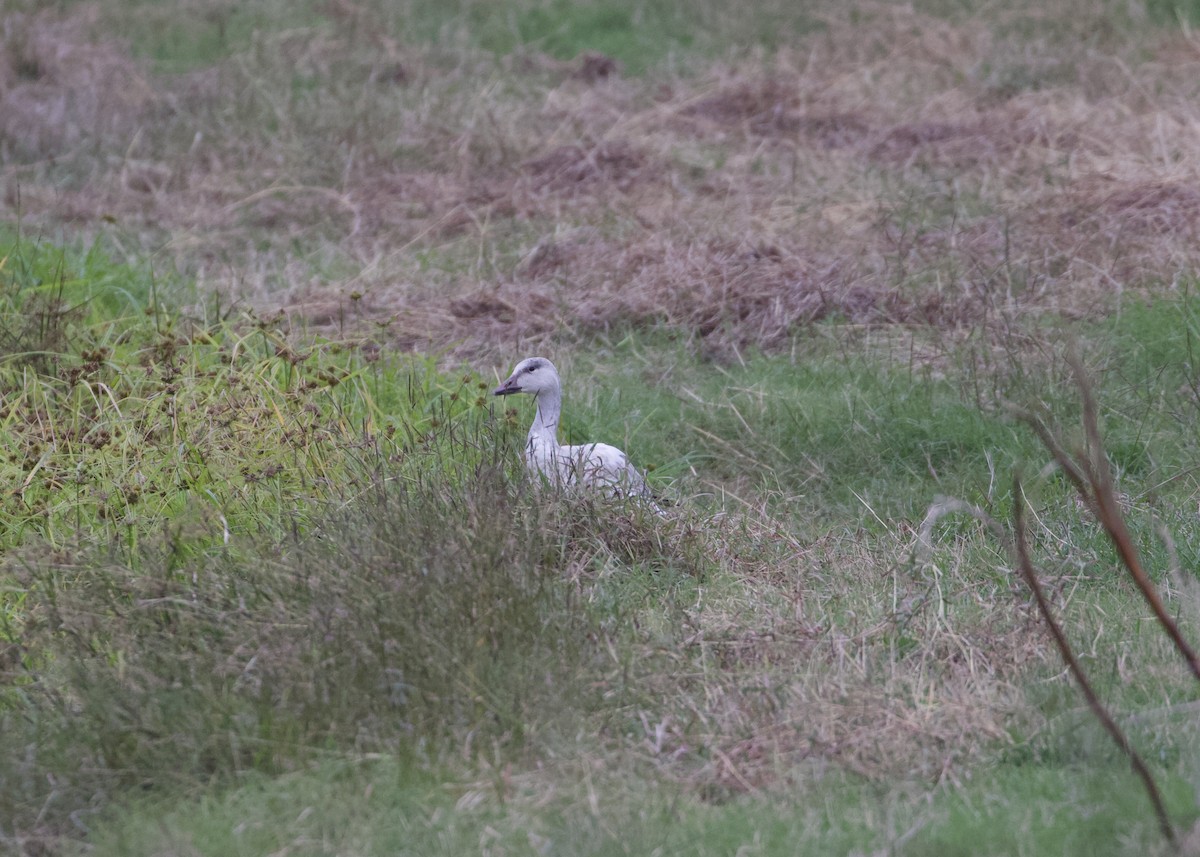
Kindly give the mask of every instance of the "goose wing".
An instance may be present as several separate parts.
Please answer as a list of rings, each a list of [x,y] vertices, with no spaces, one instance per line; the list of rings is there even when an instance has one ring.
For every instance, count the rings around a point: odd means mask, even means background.
[[[646,493],[646,485],[643,477],[630,462],[627,455],[621,450],[608,444],[595,443],[562,447],[563,456],[571,471],[574,482],[591,487],[614,488],[627,495],[638,495]]]

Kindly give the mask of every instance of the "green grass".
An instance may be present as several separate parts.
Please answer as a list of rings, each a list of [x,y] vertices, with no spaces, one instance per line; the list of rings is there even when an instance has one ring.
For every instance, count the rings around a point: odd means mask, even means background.
[[[328,20],[317,2],[258,2],[238,5],[194,4],[184,7],[160,0],[135,0],[104,9],[108,25],[122,33],[132,44],[136,53],[152,61],[158,70],[168,73],[189,72],[253,49],[256,41],[282,29],[294,30],[319,26]]]
[[[1055,359],[978,383],[955,348],[915,362],[916,350],[820,328],[789,355],[761,354],[723,365],[705,361],[669,335],[634,334],[598,345],[599,361],[561,361],[568,385],[563,439],[599,438],[624,445],[684,507],[664,521],[637,508],[543,498],[520,488],[515,457],[531,403],[495,411],[478,374],[440,374],[431,362],[380,357],[367,341],[302,339],[259,317],[197,319],[174,308],[184,286],[88,252],[10,237],[0,258],[7,337],[0,368],[9,491],[0,500],[5,522],[2,727],[14,751],[0,755],[0,815],[70,837],[85,806],[93,853],[151,853],[171,847],[202,853],[462,853],[484,840],[512,850],[552,843],[557,854],[674,853],[855,853],[902,842],[901,853],[968,853],[982,836],[993,853],[1127,853],[1153,845],[1157,836],[1123,764],[1039,646],[993,541],[973,522],[944,520],[935,530],[931,556],[919,561],[908,536],[937,495],[959,495],[1007,516],[1009,472],[1046,462],[1030,433],[979,394],[1038,402],[1069,427],[1079,411]],[[1032,482],[1039,561],[1086,665],[1162,778],[1177,822],[1191,820],[1193,734],[1168,708],[1196,693],[1120,575],[1099,530],[1070,504],[1065,486],[1051,473]],[[1194,303],[1166,299],[1075,330],[1086,348],[1136,534],[1157,577],[1169,561],[1153,530],[1165,518],[1189,569],[1198,533],[1182,509],[1194,506]],[[973,693],[989,686],[989,737],[937,720],[957,738],[877,745],[890,761],[872,762],[870,731],[936,712],[941,696]],[[791,747],[844,721],[880,774],[859,779]],[[960,785],[936,784],[945,751],[978,761]],[[730,513],[713,489],[763,502],[755,514]],[[876,721],[874,707],[899,706],[895,716]],[[837,651],[854,639],[853,670]]]
[[[159,71],[180,74],[253,52],[280,34],[338,33],[354,37],[383,33],[402,42],[453,49],[464,43],[498,56],[537,52],[567,61],[591,50],[616,58],[627,74],[640,75],[666,67],[687,67],[698,59],[744,54],[752,47],[769,51],[791,48],[809,34],[821,32],[828,26],[820,8],[775,1],[757,3],[749,14],[737,14],[722,4],[680,2],[676,0],[590,0],[579,4],[560,0],[522,0],[502,4],[469,0],[443,3],[415,0],[400,4],[360,3],[352,7],[333,7],[313,2],[290,3],[266,0],[232,6],[212,2],[181,7],[158,0],[137,0],[103,6],[103,25],[131,42],[137,55],[150,59]],[[1071,68],[1043,65],[980,69],[998,91],[1022,91],[1074,79]],[[999,32],[1018,38],[1043,37],[1049,25],[1076,36],[1071,22],[1049,21],[1039,12],[1005,21]],[[1156,26],[1176,27],[1181,19],[1195,21],[1195,11],[1188,3],[1158,0],[1148,4],[1149,17]],[[932,0],[917,5],[925,14],[953,20],[980,15],[978,4]],[[1125,27],[1138,25],[1124,10],[1108,10],[1108,16],[1123,16]],[[886,13],[884,9],[854,13],[863,19]],[[298,71],[295,83],[304,88],[305,75]],[[1097,41],[1112,34],[1089,35]]]
[[[1087,670],[1159,777],[1180,830],[1195,822],[1195,685],[1121,573],[1111,546],[1006,402],[1038,409],[1078,445],[1079,400],[1064,359],[1073,336],[1089,370],[1134,538],[1190,637],[1197,636],[1197,338],[1200,316],[1170,225],[1185,235],[1190,198],[1136,129],[1101,127],[1108,117],[1176,115],[1191,81],[1172,71],[1169,14],[1132,26],[1128,9],[1002,8],[942,0],[865,8],[762,2],[748,7],[655,0],[186,4],[100,0],[98,17],[13,16],[14,118],[0,130],[15,173],[5,203],[66,243],[0,233],[0,849],[18,853],[725,854],[1155,853],[1162,844],[1127,765],[1081,704],[995,537],[969,515],[942,517],[920,543],[926,510],[942,495],[970,500],[1007,524],[1014,469],[1025,477],[1038,570]],[[537,495],[522,482],[516,455],[534,405],[488,397],[494,375],[536,348],[555,358],[567,382],[563,440],[619,444],[675,504],[662,520],[637,506]],[[616,57],[627,79],[595,85],[569,81],[565,62],[590,49]],[[775,309],[812,286],[836,309],[813,325]],[[290,303],[294,318],[334,316],[320,336],[246,306]],[[115,102],[106,75],[126,69],[125,45],[143,63]],[[901,325],[854,312],[859,300],[897,303]],[[553,177],[533,165],[578,146],[586,157]],[[677,299],[716,282],[711,309]],[[1125,261],[1140,279],[1108,301]],[[1184,579],[1173,579],[1162,527],[1170,531]],[[32,96],[61,95],[64,110],[37,111]],[[497,310],[456,311],[477,296],[494,297]],[[545,269],[525,269],[535,247],[548,249]]]
[[[799,341],[791,356],[758,355],[730,365],[706,364],[664,338],[632,337],[614,347],[610,367],[569,377],[563,431],[573,439],[602,438],[639,450],[638,461],[668,481],[692,468],[713,482],[750,481],[820,527],[849,518],[870,529],[885,520],[919,518],[937,495],[954,496],[985,505],[1001,518],[1010,515],[1010,475],[1017,469],[1039,471],[1050,458],[1030,430],[1006,410],[1006,403],[1038,410],[1063,427],[1068,443],[1083,442],[1079,429],[1080,398],[1064,359],[1075,343],[1083,349],[1102,407],[1101,417],[1110,459],[1138,503],[1148,504],[1176,523],[1200,494],[1200,442],[1189,428],[1198,419],[1200,373],[1196,353],[1200,303],[1188,298],[1130,305],[1111,322],[1075,327],[1035,369],[1031,365],[982,379],[960,368],[973,365],[969,347],[955,346],[929,356],[926,342],[860,342],[849,352],[845,343],[855,335],[834,322]],[[1045,487],[1030,486],[1047,503],[1065,498],[1070,486],[1052,473]]]
[[[465,41],[479,49],[501,56],[517,53],[543,53],[566,61],[592,50],[616,58],[628,74],[639,75],[670,61],[696,55],[714,55],[755,44],[774,49],[823,26],[817,18],[786,3],[769,3],[750,16],[735,16],[717,5],[698,5],[669,0],[595,0],[571,4],[562,0],[537,0],[500,4],[470,0],[448,3],[415,0],[402,4],[367,3],[339,10],[313,3],[260,2],[233,7],[199,4],[183,9],[153,0],[141,0],[107,8],[108,26],[119,29],[132,42],[137,53],[151,60],[163,72],[184,72],[255,50],[276,32],[342,32],[348,35],[382,32],[404,41],[452,47]]]
[[[1152,20],[1161,26],[1166,26],[1195,25],[1200,19],[1200,4],[1187,0],[1149,0],[1146,6]]]
[[[378,360],[363,340],[298,344],[289,339],[280,322],[245,314],[236,319],[193,318],[165,308],[154,275],[108,261],[100,250],[69,254],[45,244],[11,239],[0,250],[0,315],[5,321],[0,364],[0,385],[6,392],[0,431],[0,478],[13,487],[0,505],[4,547],[14,547],[32,537],[60,547],[81,538],[124,543],[134,553],[139,539],[162,528],[186,510],[205,514],[222,537],[286,529],[295,510],[314,498],[346,500],[362,488],[360,457],[369,454],[403,456],[399,471],[420,472],[435,426],[479,425],[489,417],[486,383],[476,375],[441,376],[426,361]]]
[[[869,853],[893,847],[903,855],[953,855],[1035,853],[1116,855],[1134,853],[1125,842],[1153,837],[1153,816],[1138,800],[1120,801],[1128,775],[1117,766],[983,771],[955,790],[912,783],[889,792],[851,779],[798,786],[794,801],[741,800],[712,805],[681,795],[668,783],[651,788],[614,778],[602,778],[587,796],[567,782],[541,800],[543,807],[533,816],[524,804],[533,797],[501,777],[445,786],[395,760],[386,758],[353,764],[329,763],[307,771],[305,775],[251,782],[234,792],[178,806],[149,803],[137,815],[97,836],[94,854],[136,855],[178,851],[207,855],[247,855],[273,852],[454,855],[492,849],[522,853],[531,850],[592,857],[633,853],[683,853],[714,857],[749,852],[764,855],[816,855]],[[1167,796],[1180,816],[1195,815],[1186,783],[1171,781]]]
[[[575,438],[604,437],[639,448],[639,460],[667,478],[693,468],[714,482],[750,479],[757,490],[772,493],[802,516],[817,516],[818,528],[836,518],[874,527],[875,516],[886,519],[919,517],[937,494],[988,502],[988,467],[1002,473],[1040,454],[1036,439],[1002,412],[983,410],[964,394],[961,379],[946,379],[940,370],[893,364],[894,355],[847,354],[834,345],[843,335],[835,323],[802,342],[792,357],[755,355],[736,365],[715,365],[696,362],[684,349],[667,346],[638,354],[639,346],[618,348],[610,368],[596,378],[569,378],[564,430]],[[647,385],[637,376],[657,372],[666,366],[665,378]]]

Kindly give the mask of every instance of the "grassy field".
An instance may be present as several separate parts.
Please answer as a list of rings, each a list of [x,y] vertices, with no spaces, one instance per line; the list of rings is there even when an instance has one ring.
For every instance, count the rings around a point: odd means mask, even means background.
[[[1085,369],[1130,537],[1187,638],[1200,641],[1200,206],[1197,9],[1168,3],[896,3],[460,2],[6,2],[0,61],[0,850],[18,855],[417,855],[1170,854],[1131,766],[1082,701],[1006,548],[1022,506],[1041,583],[1093,685],[1154,775],[1185,853],[1198,853],[1197,684],[1120,564],[1110,540],[1019,411],[1037,414],[1071,452],[1089,447],[1076,363]],[[636,504],[544,495],[523,481],[517,457],[533,403],[488,395],[520,357],[551,356],[566,381],[563,441],[602,440],[624,447],[671,506],[661,518]]]

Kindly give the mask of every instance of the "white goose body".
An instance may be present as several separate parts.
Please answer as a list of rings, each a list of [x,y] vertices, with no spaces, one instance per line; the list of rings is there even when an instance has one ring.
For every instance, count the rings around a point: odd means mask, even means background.
[[[509,378],[493,393],[498,396],[522,393],[535,395],[537,410],[522,456],[527,469],[557,488],[577,486],[601,490],[613,496],[650,496],[645,480],[632,465],[624,452],[608,444],[594,443],[575,445],[560,445],[557,440],[557,429],[561,412],[561,381],[553,364],[544,358],[532,357],[518,363]]]

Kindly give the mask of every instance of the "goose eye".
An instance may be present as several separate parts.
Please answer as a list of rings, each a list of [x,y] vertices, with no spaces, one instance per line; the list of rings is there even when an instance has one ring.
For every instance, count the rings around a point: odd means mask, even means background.
[[[535,365],[531,366],[529,366],[526,371],[529,372],[533,372],[539,367]]]

